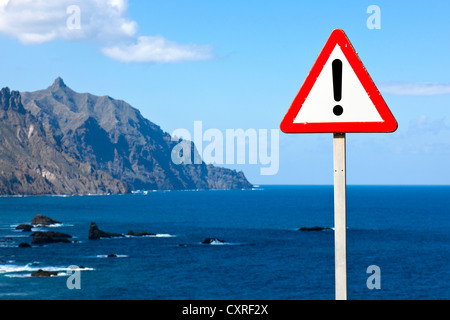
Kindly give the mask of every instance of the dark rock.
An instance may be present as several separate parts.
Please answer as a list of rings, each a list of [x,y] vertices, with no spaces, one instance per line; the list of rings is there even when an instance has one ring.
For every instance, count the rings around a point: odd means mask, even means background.
[[[134,236],[154,236],[157,234],[153,233],[149,233],[145,231],[138,232],[134,232],[130,230],[131,231],[128,231],[127,235]]]
[[[121,237],[125,236],[123,234],[113,233],[103,231],[99,229],[95,222],[91,222],[91,223],[89,231],[88,238],[92,240],[103,238]]]
[[[107,257],[110,258],[114,258],[118,256],[115,254],[108,254]]]
[[[54,82],[50,88],[53,90],[56,90],[61,89],[66,87],[66,86],[62,78],[61,77],[57,77]]]
[[[15,229],[20,230],[20,229],[24,232],[30,232],[33,226],[28,224],[22,224],[18,225]]]
[[[31,236],[42,235],[44,235],[57,238],[71,238],[72,236],[68,234],[60,232],[50,231],[37,231],[33,233],[32,232]]]
[[[17,246],[20,248],[26,248],[31,247],[31,245],[27,243],[21,243]]]
[[[300,231],[316,231],[331,230],[331,228],[327,227],[323,227],[315,226],[313,227],[302,227],[297,230]]]
[[[16,91],[12,91],[7,87],[4,88],[0,90],[0,103],[3,111],[14,111],[23,115],[27,113],[23,106],[21,102],[21,97],[20,92]]]
[[[46,226],[58,223],[62,223],[58,221],[49,217],[47,217],[41,214],[38,214],[32,219],[31,224],[33,225]]]
[[[58,275],[58,272],[48,271],[44,271],[46,270],[39,269],[39,270],[31,274],[32,277],[47,277],[54,276]]]
[[[45,231],[36,231],[38,232],[34,232],[31,236],[33,236],[32,243],[35,244],[57,243],[60,242],[66,243],[70,243],[72,242],[66,238],[71,238],[71,236],[67,234],[59,232],[49,231],[43,232]]]
[[[225,241],[220,239],[214,238],[207,238],[201,242],[204,244],[219,243],[225,243]]]

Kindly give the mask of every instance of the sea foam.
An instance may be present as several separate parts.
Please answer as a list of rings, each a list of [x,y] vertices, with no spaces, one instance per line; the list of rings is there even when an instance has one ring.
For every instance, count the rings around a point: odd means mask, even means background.
[[[0,274],[4,274],[4,276],[9,277],[16,277],[18,278],[31,277],[31,273],[38,271],[40,269],[47,271],[58,272],[58,276],[67,276],[68,274],[67,272],[71,270],[80,271],[91,271],[95,269],[87,267],[70,268],[63,266],[40,266],[38,262],[32,262],[34,263],[29,263],[25,265],[18,265],[8,264],[0,265]]]

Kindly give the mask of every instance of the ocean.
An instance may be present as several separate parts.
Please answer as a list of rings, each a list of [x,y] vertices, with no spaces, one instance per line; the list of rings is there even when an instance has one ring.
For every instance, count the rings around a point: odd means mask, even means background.
[[[0,197],[0,299],[5,300],[87,300],[334,300],[334,231],[327,229],[320,231],[297,231],[301,227],[333,227],[333,186],[260,186],[252,190],[210,191],[171,191],[143,192],[120,195]],[[348,299],[360,300],[417,299],[450,299],[450,186],[347,186],[347,235]],[[31,243],[30,233],[14,229],[18,224],[29,223],[36,214],[42,214],[60,221],[57,225],[32,229],[60,231],[72,235],[72,243],[56,243],[19,248],[21,242]],[[95,222],[101,230],[118,233],[147,231],[155,236],[132,236],[95,240],[88,240],[90,222]],[[81,289],[68,289],[67,282],[73,271],[68,266],[81,266],[78,279]],[[379,268],[378,288],[368,289],[368,280],[372,275],[367,268],[374,265]],[[31,273],[40,269],[59,272],[56,277],[31,277]],[[208,245],[201,242],[207,238],[221,239]]]

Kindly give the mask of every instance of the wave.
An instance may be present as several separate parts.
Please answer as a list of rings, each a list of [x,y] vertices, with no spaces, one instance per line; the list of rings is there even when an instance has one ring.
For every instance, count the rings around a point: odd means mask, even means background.
[[[99,238],[103,240],[116,239],[123,239],[127,237],[127,236],[122,234],[118,236],[105,237],[101,237]]]
[[[0,243],[0,248],[12,248],[16,247],[16,245],[12,245],[4,244]]]
[[[29,274],[6,274],[5,277],[12,278],[26,278],[31,277],[31,273],[27,273]]]
[[[142,195],[147,195],[149,191],[150,190],[137,190],[135,191],[131,191],[131,194]]]
[[[238,243],[224,242],[216,241],[212,241],[209,243],[198,242],[196,243],[180,243],[176,245],[172,245],[174,246],[181,247],[188,247],[195,246],[193,247],[200,246],[237,246],[244,245],[244,243]]]
[[[0,293],[0,297],[5,296],[15,296],[13,297],[20,296],[26,296],[30,294],[27,293]]]
[[[126,238],[168,238],[177,237],[176,235],[168,234],[164,234],[160,233],[162,234],[152,234],[139,236],[131,235],[125,235]]]
[[[222,246],[226,246],[239,245],[242,243],[234,243],[223,241],[216,239],[212,239],[209,243],[201,242],[200,244],[205,245]]]
[[[37,271],[40,269],[47,271],[58,272],[58,276],[66,276],[70,274],[67,272],[72,270],[79,271],[91,271],[96,269],[88,267],[77,267],[77,268],[61,266],[40,266],[38,261],[33,263],[29,263],[25,265],[14,265],[12,264],[0,265],[0,273],[7,277],[15,277],[19,278],[30,277],[32,273]]]
[[[227,246],[240,245],[240,243],[236,243],[224,242],[214,241],[210,243],[209,244],[209,245],[220,246]]]
[[[56,224],[42,225],[40,224],[34,225],[34,228],[53,228],[67,226],[72,226],[74,225],[69,225],[61,223],[54,223]]]
[[[168,234],[156,234],[152,235],[145,235],[141,237],[159,238],[169,238],[176,237],[176,235]]]
[[[31,230],[34,231],[39,231],[46,230],[41,228],[49,228],[68,227],[73,227],[74,225],[75,224],[59,223],[53,223],[55,224],[43,225],[39,224],[33,225]],[[15,229],[19,224],[13,224],[9,226],[10,228]],[[23,231],[19,229],[18,232],[22,232]],[[21,223],[24,224],[30,224],[28,223]]]
[[[171,237],[176,237],[176,235],[166,234],[155,234],[157,235],[149,236],[150,237],[160,237],[164,238]]]
[[[99,258],[113,258],[113,257],[109,256],[110,255],[106,255],[102,254],[104,255],[97,255],[94,257]],[[115,258],[125,258],[129,256],[127,255],[126,255],[114,254],[114,257]]]
[[[2,248],[15,247],[17,246],[16,242],[12,239],[14,237],[10,236],[0,237],[0,247]]]
[[[9,225],[9,228],[13,228],[16,229],[14,228],[21,224],[29,224],[27,223],[21,223],[19,224],[15,224]]]
[[[17,238],[30,237],[30,234],[28,233],[21,233],[19,234],[11,234],[3,236],[1,237],[4,238]]]

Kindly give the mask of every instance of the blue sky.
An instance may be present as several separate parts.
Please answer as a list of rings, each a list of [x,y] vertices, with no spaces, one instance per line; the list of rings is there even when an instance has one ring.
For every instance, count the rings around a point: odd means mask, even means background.
[[[347,178],[349,184],[450,184],[450,62],[450,24],[448,17],[450,2],[446,1],[222,1],[143,1],[107,0],[87,1],[65,0],[44,2],[4,0],[0,2],[0,58],[2,62],[0,84],[22,92],[47,88],[58,75],[75,91],[109,96],[126,101],[140,110],[143,115],[169,133],[178,128],[194,131],[194,121],[202,121],[203,129],[216,128],[225,133],[225,129],[278,129],[281,121],[331,32],[335,28],[343,28],[398,122],[400,126],[395,133],[347,134]],[[279,171],[275,176],[260,175],[260,165],[225,165],[243,171],[251,182],[258,184],[333,184],[332,134],[301,134],[287,135],[280,132],[279,149]],[[371,4],[380,7],[380,29],[369,29],[365,23],[371,14],[366,11]],[[72,14],[65,11],[69,5],[78,5],[80,17],[79,29],[68,29],[66,21]]]

